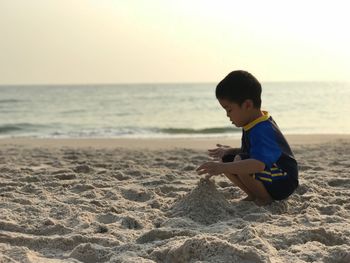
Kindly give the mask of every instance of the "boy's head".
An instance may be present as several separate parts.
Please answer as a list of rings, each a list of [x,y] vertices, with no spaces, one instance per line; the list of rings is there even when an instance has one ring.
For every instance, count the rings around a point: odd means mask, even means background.
[[[216,89],[216,95],[217,99],[224,99],[236,103],[240,106],[247,100],[251,100],[253,102],[254,108],[260,109],[261,105],[261,85],[257,79],[253,75],[246,71],[240,70],[230,72],[217,86]]]
[[[216,90],[216,96],[220,103],[222,107],[226,110],[227,114],[233,124],[234,124],[238,127],[243,127],[251,121],[253,121],[257,114],[261,113],[260,109],[261,105],[261,85],[257,79],[253,75],[248,72],[242,70],[238,70],[230,73],[217,85]]]

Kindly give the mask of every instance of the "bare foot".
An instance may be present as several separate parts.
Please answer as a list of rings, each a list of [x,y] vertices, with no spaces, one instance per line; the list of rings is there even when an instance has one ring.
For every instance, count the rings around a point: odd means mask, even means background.
[[[256,198],[253,196],[248,196],[244,198],[240,201],[254,201]]]
[[[265,206],[271,204],[273,200],[271,199],[265,199],[267,200],[263,199],[258,199],[254,200],[254,201],[257,206]]]

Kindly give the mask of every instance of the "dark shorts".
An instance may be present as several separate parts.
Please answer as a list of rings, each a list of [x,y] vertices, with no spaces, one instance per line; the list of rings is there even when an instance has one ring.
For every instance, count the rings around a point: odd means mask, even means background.
[[[298,180],[295,180],[295,177],[287,172],[282,170],[275,164],[269,168],[265,168],[265,170],[261,172],[253,174],[253,178],[262,182],[265,188],[270,195],[274,200],[282,200],[286,198],[292,194],[298,186]],[[222,157],[222,162],[232,162],[236,155],[226,155]],[[245,154],[239,154],[242,160],[249,158],[249,156]]]
[[[291,195],[296,189],[298,185],[298,181],[294,180],[291,175],[286,175],[286,178],[274,181],[272,183],[268,183],[264,182],[263,183],[267,191],[274,200],[281,200],[285,199]]]

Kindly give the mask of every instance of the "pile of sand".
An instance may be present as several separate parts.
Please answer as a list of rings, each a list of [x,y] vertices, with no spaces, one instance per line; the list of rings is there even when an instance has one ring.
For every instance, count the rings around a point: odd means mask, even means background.
[[[223,194],[218,191],[213,180],[201,179],[196,187],[173,205],[170,211],[169,215],[173,216],[180,217],[184,216],[189,218],[196,222],[207,225],[215,223],[219,221],[224,221],[232,217],[234,211],[232,205],[228,201]]]

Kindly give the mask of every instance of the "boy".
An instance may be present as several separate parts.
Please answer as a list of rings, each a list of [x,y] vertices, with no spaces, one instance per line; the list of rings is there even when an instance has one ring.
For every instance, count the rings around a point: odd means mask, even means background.
[[[298,166],[293,154],[285,138],[272,118],[267,111],[261,111],[261,85],[255,77],[246,71],[238,70],[230,73],[216,86],[216,97],[221,105],[226,111],[227,115],[232,123],[238,127],[242,127],[242,142],[240,152],[235,155],[233,149],[226,146],[219,145],[217,149],[209,150],[209,155],[216,158],[221,158],[221,161],[206,162],[196,169],[199,175],[208,174],[207,178],[216,175],[223,174],[227,177],[237,186],[245,192],[248,196],[242,200],[253,201],[259,206],[269,204],[274,200],[281,200],[286,198],[291,195],[298,186]]]

